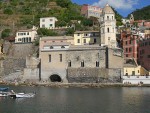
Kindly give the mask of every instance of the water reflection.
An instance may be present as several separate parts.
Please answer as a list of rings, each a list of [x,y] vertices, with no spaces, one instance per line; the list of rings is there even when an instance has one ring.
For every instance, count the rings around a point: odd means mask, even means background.
[[[149,113],[148,111],[150,108],[149,106],[150,102],[149,98],[150,92],[149,88],[96,88],[85,88],[87,89],[79,88],[61,88],[39,87],[17,87],[11,86],[11,89],[15,89],[13,90],[17,92],[22,92],[23,90],[26,92],[31,92],[35,91],[36,93],[35,97],[34,98],[18,99],[12,99],[8,98],[0,100],[0,113]],[[9,109],[8,108],[7,110],[8,106],[10,106]]]

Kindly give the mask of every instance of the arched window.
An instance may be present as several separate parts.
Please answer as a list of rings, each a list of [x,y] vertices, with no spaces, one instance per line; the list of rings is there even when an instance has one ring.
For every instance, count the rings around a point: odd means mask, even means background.
[[[112,15],[112,21],[114,19]]]
[[[109,20],[109,16],[107,16],[107,20]]]
[[[107,28],[107,32],[109,33],[109,28]]]
[[[53,49],[53,46],[50,46],[50,49]]]
[[[68,67],[71,67],[71,61],[68,62]]]
[[[96,61],[96,67],[99,67],[99,63],[100,62]]]
[[[65,46],[61,46],[61,48],[65,48]]]
[[[84,67],[84,61],[81,62],[81,67]]]

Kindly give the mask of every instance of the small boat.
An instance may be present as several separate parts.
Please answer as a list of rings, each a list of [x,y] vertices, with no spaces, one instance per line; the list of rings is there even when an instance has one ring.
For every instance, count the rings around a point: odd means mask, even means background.
[[[35,96],[35,94],[33,93],[16,93],[16,98],[30,98]]]
[[[5,97],[9,96],[9,92],[4,92],[0,91],[0,97]]]
[[[13,94],[9,95],[10,97],[15,98],[31,98],[35,96],[35,94],[33,93],[15,93],[17,94]]]
[[[0,87],[0,91],[7,91],[9,88],[10,87]]]

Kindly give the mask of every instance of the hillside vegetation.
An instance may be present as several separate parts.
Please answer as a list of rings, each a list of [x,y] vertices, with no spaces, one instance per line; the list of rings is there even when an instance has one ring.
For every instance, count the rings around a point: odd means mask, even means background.
[[[150,5],[148,6],[147,6],[141,9],[137,9],[130,14],[128,16],[129,18],[132,13],[134,15],[134,19],[137,20],[144,20],[142,19],[147,20],[149,20],[150,18]]]
[[[90,30],[91,28],[94,30],[99,28],[92,28],[93,23],[92,20],[87,19],[80,14],[81,6],[73,3],[72,4],[71,0],[6,0],[0,0],[0,32],[1,32],[6,29],[9,30],[9,35],[14,35],[15,31],[22,29],[31,28],[33,25],[38,26],[40,21],[39,21],[41,17],[56,17],[58,20],[57,24],[56,22],[56,27],[59,26],[59,27],[64,26],[70,26],[74,24],[75,28],[76,29],[67,29],[66,33],[68,33],[65,35],[71,34],[75,31],[73,30]],[[116,11],[117,25],[120,25],[121,23],[121,17]],[[79,25],[78,21],[82,21],[81,22]]]

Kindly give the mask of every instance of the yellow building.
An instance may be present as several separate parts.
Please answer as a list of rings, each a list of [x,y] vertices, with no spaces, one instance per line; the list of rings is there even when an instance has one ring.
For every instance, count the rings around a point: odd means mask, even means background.
[[[76,31],[74,34],[74,45],[89,45],[96,44],[100,44],[100,36],[99,31]]]
[[[124,75],[129,76],[135,76],[146,75],[147,74],[148,76],[149,72],[148,71],[139,65],[139,66],[132,65],[128,64],[124,65]]]

